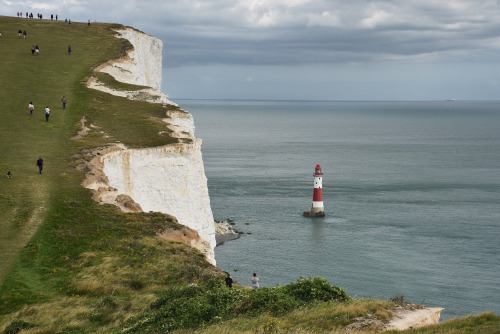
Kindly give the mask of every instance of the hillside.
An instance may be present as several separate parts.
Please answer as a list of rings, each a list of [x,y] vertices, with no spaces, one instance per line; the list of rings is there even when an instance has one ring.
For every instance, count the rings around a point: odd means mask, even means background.
[[[201,252],[182,243],[160,239],[158,235],[191,235],[194,231],[177,223],[176,217],[156,212],[125,213],[113,205],[101,205],[93,199],[93,192],[81,184],[91,172],[88,163],[112,143],[119,143],[130,148],[146,148],[180,143],[162,121],[168,111],[182,111],[174,105],[153,104],[141,99],[133,100],[87,88],[87,81],[92,75],[115,89],[137,91],[143,87],[118,82],[108,75],[93,71],[108,60],[124,57],[132,45],[125,39],[115,38],[116,31],[125,28],[118,24],[73,23],[70,27],[63,22],[0,17],[0,107],[3,117],[0,123],[0,171],[13,173],[13,178],[0,177],[0,285],[0,333],[40,333],[71,332],[76,333],[117,332],[158,333],[177,330],[182,332],[247,333],[281,331],[303,333],[336,332],[358,322],[367,333],[381,329],[394,314],[394,307],[418,307],[395,301],[351,300],[343,290],[320,279],[303,279],[284,287],[262,289],[257,292],[238,286],[231,290],[222,285],[225,273],[209,263]],[[451,333],[457,328],[464,333],[479,328],[485,333],[494,333],[499,324],[499,316],[488,314],[461,320],[449,325],[440,325],[444,333]],[[74,140],[82,125],[82,119],[86,120],[89,132]],[[39,175],[36,161],[41,156],[44,161],[43,173]],[[31,55],[31,45],[39,45],[40,55]],[[18,29],[27,31],[27,38],[18,38]],[[47,122],[43,110],[48,106],[52,110]],[[62,110],[61,99],[65,95],[67,102],[66,109]],[[36,108],[31,116],[28,109],[30,101]],[[71,55],[66,51],[71,44]]]

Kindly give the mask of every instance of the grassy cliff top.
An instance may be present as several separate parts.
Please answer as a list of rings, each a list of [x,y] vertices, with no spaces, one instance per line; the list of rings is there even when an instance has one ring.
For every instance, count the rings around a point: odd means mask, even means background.
[[[73,162],[72,156],[85,148],[119,142],[131,147],[158,146],[176,141],[168,135],[163,123],[157,119],[165,116],[166,107],[138,101],[131,101],[86,88],[85,84],[96,66],[108,60],[122,57],[131,46],[128,41],[112,37],[119,25],[74,23],[70,26],[60,22],[43,20],[0,17],[0,46],[2,51],[0,55],[0,106],[3,118],[0,124],[0,173],[13,172],[13,180],[1,178],[0,203],[1,215],[0,253],[9,255],[1,260],[0,281],[9,267],[8,263],[16,254],[19,248],[34,232],[51,206],[52,195],[61,192],[61,177],[68,178],[67,169]],[[92,129],[89,135],[80,141],[70,140],[80,128],[80,121],[84,115]],[[43,158],[45,166],[43,176],[38,175],[35,163],[39,156]],[[40,55],[32,55],[31,46],[39,46]],[[67,100],[67,108],[63,111],[61,101],[64,95]],[[49,121],[45,120],[45,107],[51,110]],[[29,114],[28,105],[31,101],[34,106],[33,116]],[[18,30],[26,31],[26,38],[19,38]],[[70,44],[72,49],[71,56],[66,51]]]
[[[151,147],[175,142],[159,119],[165,117],[166,109],[175,107],[130,100],[88,89],[86,83],[96,67],[105,61],[122,57],[131,46],[129,42],[115,37],[114,29],[121,29],[122,25],[73,22],[71,26],[55,21],[6,17],[0,17],[0,109],[2,117],[0,127],[0,194],[0,333],[24,333],[165,332],[167,328],[183,332],[240,333],[270,332],[318,333],[343,331],[354,317],[375,317],[386,322],[392,302],[367,300],[345,301],[342,290],[320,280],[306,288],[299,284],[281,288],[261,289],[258,294],[238,286],[230,292],[222,285],[223,273],[206,262],[202,254],[184,244],[157,239],[157,234],[165,230],[180,231],[184,228],[171,216],[159,213],[124,214],[111,205],[101,206],[92,200],[90,191],[80,186],[86,170],[79,168],[84,160],[89,160],[95,147],[119,142],[131,147]],[[441,333],[463,333],[482,325],[483,333],[493,333],[492,329],[498,329],[498,316],[490,314],[474,318],[451,328],[467,328],[459,331],[446,330]],[[84,115],[91,130],[82,140],[71,140],[77,133]],[[109,86],[124,87],[108,76],[98,75]],[[44,161],[43,175],[39,175],[36,161],[41,156]],[[39,45],[40,55],[32,55],[31,47]],[[36,106],[32,116],[27,108],[31,101]],[[49,122],[44,115],[45,106],[51,109]],[[26,31],[27,38],[19,38],[18,30]],[[62,109],[61,98],[67,98],[66,110]],[[12,180],[4,176],[8,170],[13,173]],[[172,310],[185,310],[175,315]],[[71,45],[71,56],[66,50]]]
[[[129,100],[86,88],[86,83],[96,67],[107,60],[121,58],[131,46],[128,41],[116,38],[114,30],[124,26],[109,24],[90,24],[73,22],[71,26],[55,21],[0,17],[0,108],[3,118],[0,124],[0,210],[0,329],[12,319],[24,317],[14,313],[35,304],[38,312],[47,312],[46,322],[54,317],[57,309],[67,309],[69,304],[81,305],[65,320],[77,318],[95,298],[111,294],[127,300],[128,311],[120,312],[125,318],[145,307],[145,302],[152,300],[155,293],[173,282],[197,282],[220,275],[220,271],[206,262],[200,253],[182,244],[156,239],[157,233],[169,229],[176,230],[183,229],[173,217],[158,213],[123,214],[113,206],[101,206],[92,200],[90,191],[80,186],[86,171],[78,168],[83,160],[88,160],[94,147],[120,142],[130,147],[148,147],[169,144],[178,140],[169,136],[164,123],[160,121],[168,109],[177,107]],[[91,132],[81,140],[71,140],[79,131],[84,114]],[[39,175],[36,161],[41,156],[44,161],[43,175]],[[32,55],[31,46],[38,46],[41,53]],[[45,119],[45,107],[51,109],[49,121]],[[30,101],[36,107],[31,116],[28,107]],[[27,38],[18,37],[18,30],[26,31]],[[67,98],[66,110],[62,110],[62,96]],[[12,180],[5,177],[8,170],[13,173]],[[70,44],[72,49],[71,55],[66,51]]]

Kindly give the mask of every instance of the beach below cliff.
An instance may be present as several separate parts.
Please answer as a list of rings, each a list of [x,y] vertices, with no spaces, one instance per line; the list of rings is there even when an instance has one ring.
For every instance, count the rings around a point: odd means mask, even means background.
[[[241,233],[239,233],[233,230],[232,226],[230,224],[227,220],[223,221],[219,221],[215,220],[214,223],[215,223],[215,227],[216,235],[215,234],[216,242],[216,247],[223,244],[228,241],[236,240],[236,239],[240,238]]]

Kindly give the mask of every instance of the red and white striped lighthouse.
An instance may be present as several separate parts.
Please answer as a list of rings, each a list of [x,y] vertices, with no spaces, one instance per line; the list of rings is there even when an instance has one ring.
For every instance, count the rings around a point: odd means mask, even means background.
[[[319,217],[324,216],[323,196],[322,191],[322,181],[323,175],[320,164],[318,164],[315,169],[314,175],[314,187],[312,207],[310,212],[304,212],[304,216],[313,217]]]

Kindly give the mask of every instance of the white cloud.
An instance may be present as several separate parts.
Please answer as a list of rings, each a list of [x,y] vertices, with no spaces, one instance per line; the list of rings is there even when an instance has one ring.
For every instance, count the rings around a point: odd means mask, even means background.
[[[324,11],[320,13],[309,13],[305,16],[307,16],[307,22],[306,26],[311,27],[317,26],[328,27],[341,27],[342,25],[341,21],[337,14],[333,12],[329,11]]]
[[[377,10],[369,14],[369,17],[364,18],[361,22],[361,26],[365,28],[374,28],[377,26],[385,24],[391,21],[393,17],[394,16],[383,10]]]

